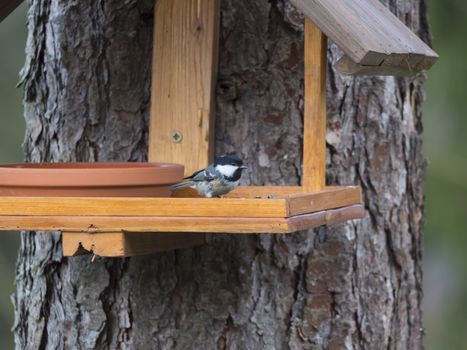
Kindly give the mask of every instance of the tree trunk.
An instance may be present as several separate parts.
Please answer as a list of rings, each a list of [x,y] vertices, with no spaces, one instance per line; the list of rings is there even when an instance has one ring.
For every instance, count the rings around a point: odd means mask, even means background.
[[[62,258],[59,233],[24,233],[18,259],[14,335],[17,349],[394,349],[416,349],[422,347],[421,299],[424,160],[421,153],[421,111],[423,75],[412,78],[357,78],[340,76],[330,65],[328,81],[328,184],[361,184],[368,215],[362,220],[289,235],[218,235],[206,246],[125,259]],[[153,14],[153,0],[71,1],[29,0],[27,55],[24,71],[26,134],[24,148],[27,161],[145,161],[147,153]],[[248,184],[299,184],[301,172],[303,85],[303,19],[287,0],[223,0],[217,104],[216,152],[238,151],[251,169],[245,178]],[[390,0],[388,5],[421,37],[429,41],[425,0]],[[334,44],[329,45],[329,61],[334,62],[340,54]]]

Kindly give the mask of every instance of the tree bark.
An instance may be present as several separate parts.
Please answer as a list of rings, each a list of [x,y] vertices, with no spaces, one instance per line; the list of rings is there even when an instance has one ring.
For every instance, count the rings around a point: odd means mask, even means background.
[[[328,66],[327,184],[362,185],[367,214],[363,220],[287,235],[216,235],[210,245],[134,258],[118,259],[62,258],[59,233],[23,233],[17,268],[14,335],[17,349],[417,349],[422,347],[422,275],[423,183],[425,164],[421,151],[422,75],[410,78],[356,78],[341,76]],[[147,145],[153,17],[153,0],[65,1],[29,0],[27,54],[24,73],[26,133],[24,148],[27,161],[144,161],[147,156]],[[216,153],[236,150],[251,168],[244,180],[250,184],[299,184],[301,172],[303,93],[303,18],[287,0],[223,0],[217,100]],[[391,0],[386,4],[423,39],[429,40],[425,0]],[[328,50],[330,64],[337,60],[340,51],[331,43]]]

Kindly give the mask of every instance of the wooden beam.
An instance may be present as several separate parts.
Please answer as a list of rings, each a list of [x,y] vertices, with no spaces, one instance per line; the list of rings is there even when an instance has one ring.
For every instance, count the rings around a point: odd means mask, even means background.
[[[326,165],[326,78],[327,56],[327,40],[323,33],[309,19],[305,18],[305,47],[304,51],[305,59],[304,114],[303,160],[303,170],[302,185],[305,191],[309,192],[320,191],[325,187]]]
[[[22,3],[22,0],[2,0],[0,3],[0,22],[1,22],[12,12]]]
[[[211,198],[97,198],[87,197],[83,198],[61,197],[0,197],[0,215],[45,215],[66,216],[70,215],[101,216],[179,216],[184,217],[203,216],[220,217],[224,216],[235,217],[243,216],[256,217],[287,217],[286,199],[280,199]]]
[[[125,257],[142,255],[169,250],[185,248],[206,243],[204,235],[189,233],[171,233],[170,235],[158,233],[137,233],[111,232],[93,233],[63,232],[62,236],[63,256],[72,256],[81,255],[86,253],[93,254],[104,257]]]
[[[190,175],[197,170],[203,168],[212,160],[214,153],[214,91],[217,68],[219,20],[219,0],[157,0],[157,4],[154,36],[155,40],[153,55],[152,88],[149,145],[149,162],[169,162],[185,164],[185,175]]]
[[[282,218],[303,213],[309,213],[322,210],[342,207],[351,204],[361,204],[360,188],[355,186],[343,186],[311,193],[303,193],[295,194],[282,198],[158,198],[95,198],[89,197],[83,198],[61,197],[0,197],[0,221],[6,216],[69,216],[152,217],[219,217]]]
[[[257,198],[268,199],[286,198],[292,195],[296,194],[300,194],[304,192],[303,186],[239,186],[233,191],[226,195],[226,198]]]
[[[17,231],[22,230],[56,231],[98,234],[104,232],[115,232],[138,233],[145,232],[162,234],[170,239],[170,235],[177,233],[197,233],[203,236],[206,232],[213,233],[285,233],[289,232],[286,218],[210,217],[135,217],[83,216],[7,216],[0,219],[0,231],[13,230]]]
[[[187,245],[200,244],[207,238],[204,232],[219,233],[247,234],[268,233],[283,234],[325,225],[363,217],[364,210],[361,204],[320,211],[284,218],[212,217],[138,217],[78,216],[5,216],[0,218],[0,230],[5,231],[37,230],[42,231],[60,231],[69,233],[63,239],[67,255],[74,255],[79,244],[71,234],[84,234],[88,239],[84,246],[85,250],[92,250],[98,255],[103,255],[106,250],[110,249],[115,252],[121,252],[125,250],[125,238],[134,234],[138,237],[143,232],[149,232],[147,239],[156,232],[162,233],[154,238],[152,246],[158,251],[159,247],[170,248],[173,241],[172,235],[177,235],[177,240],[183,240],[183,234],[190,233],[187,237]],[[201,241],[191,240],[192,234],[197,233],[202,237]],[[99,238],[101,233],[107,234],[103,239]],[[67,239],[75,240],[68,244]],[[109,237],[110,233],[117,233]],[[111,241],[104,238],[111,237]],[[126,233],[124,237],[119,234]],[[172,248],[177,249],[178,245]]]
[[[289,216],[295,216],[323,210],[349,206],[362,203],[361,187],[348,186],[350,187],[342,187],[338,189],[328,189],[315,193],[291,195],[287,200],[289,210]]]
[[[288,229],[292,232],[308,229],[325,225],[332,225],[355,219],[360,219],[364,217],[365,213],[364,207],[361,205],[353,205],[351,206],[313,213],[295,216],[288,219]]]
[[[353,205],[347,207],[329,210],[326,211],[326,225],[331,225],[344,222],[355,219],[360,219],[364,218],[365,212],[363,205]]]
[[[386,7],[378,0],[290,0],[294,5],[318,26],[326,35],[342,49],[347,56],[336,68],[343,69],[343,73],[354,73],[355,67],[360,66],[364,67],[373,66],[373,70],[368,69],[355,71],[355,73],[372,75],[389,74],[411,74],[428,69],[438,60],[438,55],[408,28]],[[354,69],[347,69],[349,65],[344,63],[349,61],[353,62]]]
[[[153,50],[150,128],[148,161],[153,162],[170,162],[184,164],[186,176],[206,166],[214,157],[214,146],[215,110],[214,95],[217,70],[220,13],[219,0],[157,0],[155,8],[154,43]],[[167,238],[167,243],[163,246],[170,248],[171,238]],[[191,237],[187,236],[187,243],[192,242]]]
[[[421,67],[427,62],[421,56],[411,55],[412,59],[408,60],[403,59],[397,64],[390,65],[389,62],[398,56],[394,55],[386,60],[386,64],[379,66],[375,66],[358,64],[351,60],[348,56],[344,55],[336,64],[336,68],[340,73],[348,75],[373,76],[373,75],[386,76],[409,76],[414,74],[419,71],[428,69],[430,67]]]
[[[251,198],[272,199],[285,198],[291,195],[295,194],[299,194],[304,192],[304,188],[301,186],[239,186],[234,190],[226,195],[225,198]],[[172,198],[202,198],[195,190],[189,189],[178,191],[172,194]]]

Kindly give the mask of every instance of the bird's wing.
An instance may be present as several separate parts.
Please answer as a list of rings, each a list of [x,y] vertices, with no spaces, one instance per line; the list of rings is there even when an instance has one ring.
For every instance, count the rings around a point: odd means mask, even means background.
[[[202,172],[206,170],[204,169],[197,171],[191,175],[187,177],[182,178],[185,180],[190,179],[192,179]]]
[[[208,166],[208,167],[199,171],[194,173],[189,179],[193,180],[194,181],[211,181],[216,178],[217,178],[216,173],[216,172],[213,166]]]

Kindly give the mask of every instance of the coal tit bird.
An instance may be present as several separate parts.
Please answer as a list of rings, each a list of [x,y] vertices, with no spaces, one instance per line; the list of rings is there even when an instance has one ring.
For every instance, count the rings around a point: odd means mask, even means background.
[[[220,197],[230,192],[237,187],[243,171],[248,168],[243,165],[243,161],[235,155],[219,155],[215,160],[215,162],[204,169],[198,171],[185,179],[186,181],[176,184],[171,187],[172,192],[189,187],[194,189],[203,197],[209,198],[216,197]]]

